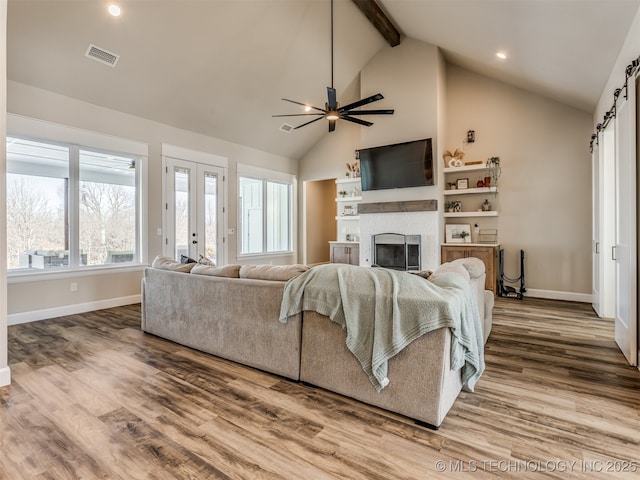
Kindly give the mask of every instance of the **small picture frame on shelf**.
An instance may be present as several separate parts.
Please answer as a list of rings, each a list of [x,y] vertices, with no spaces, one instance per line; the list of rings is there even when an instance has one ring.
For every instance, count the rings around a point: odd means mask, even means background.
[[[471,243],[471,231],[470,224],[446,224],[445,227],[445,232],[446,236],[445,241],[447,243]]]
[[[469,187],[469,179],[467,178],[460,178],[462,179],[458,179],[456,183],[457,189],[468,189]]]

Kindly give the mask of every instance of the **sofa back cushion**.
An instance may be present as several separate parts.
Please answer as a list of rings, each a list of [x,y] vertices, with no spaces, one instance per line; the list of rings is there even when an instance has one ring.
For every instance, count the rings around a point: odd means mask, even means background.
[[[296,264],[291,265],[242,265],[240,269],[240,278],[246,278],[262,280],[282,281],[286,281],[303,273],[309,269],[308,265]]]
[[[220,277],[235,278],[239,278],[240,265],[236,264],[225,265],[220,267],[201,264],[197,264],[191,271],[192,274],[204,275]]]
[[[196,264],[197,263],[192,263],[184,264],[173,259],[169,257],[163,256],[157,256],[153,261],[151,267],[158,269],[174,271],[178,272],[189,273]]]

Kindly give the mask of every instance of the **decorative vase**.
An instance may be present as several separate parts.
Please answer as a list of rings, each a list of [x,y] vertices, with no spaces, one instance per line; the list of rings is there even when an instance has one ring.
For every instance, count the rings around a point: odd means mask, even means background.
[[[492,207],[491,203],[486,199],[485,199],[481,206],[483,212],[486,212],[491,211]]]

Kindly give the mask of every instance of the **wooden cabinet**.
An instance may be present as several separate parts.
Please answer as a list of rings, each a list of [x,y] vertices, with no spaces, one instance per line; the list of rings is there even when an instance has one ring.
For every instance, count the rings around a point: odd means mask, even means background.
[[[465,244],[467,245],[442,245],[441,250],[442,263],[452,261],[460,258],[473,257],[479,258],[485,265],[486,274],[485,289],[490,290],[497,295],[498,254],[500,245]]]
[[[352,242],[330,242],[330,263],[342,263],[355,265],[359,265],[359,244]]]

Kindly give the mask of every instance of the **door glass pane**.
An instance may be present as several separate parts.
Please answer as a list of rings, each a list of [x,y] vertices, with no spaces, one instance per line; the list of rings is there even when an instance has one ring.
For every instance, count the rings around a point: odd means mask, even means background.
[[[174,220],[175,230],[175,259],[180,260],[181,255],[189,256],[189,198],[190,170],[175,166],[174,173],[174,202],[175,200],[174,208],[175,216]]]
[[[289,241],[290,237],[289,224],[289,195],[290,187],[286,184],[271,182],[267,182],[267,209],[266,213],[267,237],[267,252],[285,251],[289,250]]]
[[[69,266],[68,190],[69,186],[69,149],[65,147],[16,138],[7,137],[6,149],[7,157],[7,251],[8,269],[31,268],[40,269]]]
[[[218,222],[217,215],[217,175],[210,173],[205,173],[204,180],[204,204],[205,248],[205,257],[209,258],[218,264],[217,251],[216,252],[217,240],[217,226]]]
[[[263,180],[241,177],[239,182],[240,188],[241,216],[242,243],[241,254],[254,253],[261,253],[263,249]]]
[[[136,207],[135,158],[119,156],[86,150],[79,150],[79,227],[80,265],[97,265],[132,262],[136,259]]]

